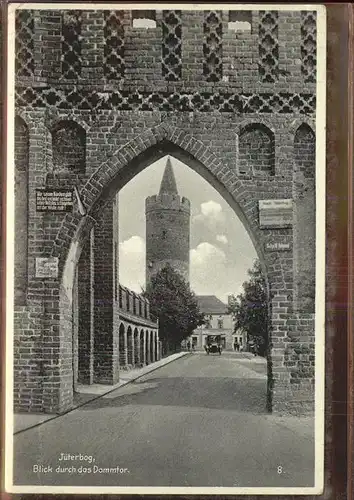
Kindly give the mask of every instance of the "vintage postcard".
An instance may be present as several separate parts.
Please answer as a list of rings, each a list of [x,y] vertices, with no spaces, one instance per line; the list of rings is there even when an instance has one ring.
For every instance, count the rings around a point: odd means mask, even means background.
[[[6,489],[15,493],[290,494],[321,494],[323,490],[324,448],[325,131],[326,47],[326,9],[319,5],[227,5],[179,4],[21,4],[8,7],[7,295]]]

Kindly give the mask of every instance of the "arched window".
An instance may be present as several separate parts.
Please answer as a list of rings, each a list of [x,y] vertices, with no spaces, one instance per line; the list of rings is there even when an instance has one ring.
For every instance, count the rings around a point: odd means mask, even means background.
[[[20,305],[24,305],[26,301],[27,291],[28,251],[28,177],[29,155],[29,137],[28,128],[26,124],[20,117],[16,117],[15,122],[15,260],[15,267],[14,271],[15,277],[15,302]]]
[[[294,143],[294,153],[295,163],[297,170],[303,173],[305,178],[315,178],[315,135],[312,129],[306,124],[302,124],[297,130],[295,134]]]
[[[129,326],[127,332],[127,348],[128,364],[131,365],[133,364],[134,355],[133,351],[134,347],[133,340],[133,332],[131,326]]]
[[[52,132],[53,167],[55,172],[61,172],[84,173],[85,169],[86,136],[86,131],[81,126],[74,122],[69,120],[58,123]]]
[[[125,366],[126,364],[126,360],[125,356],[126,352],[125,339],[125,329],[123,323],[121,323],[119,329],[119,360],[120,366]]]
[[[274,175],[275,171],[275,156],[274,135],[271,130],[262,124],[249,124],[241,132],[239,136],[238,153],[238,169],[240,174],[255,175]]]

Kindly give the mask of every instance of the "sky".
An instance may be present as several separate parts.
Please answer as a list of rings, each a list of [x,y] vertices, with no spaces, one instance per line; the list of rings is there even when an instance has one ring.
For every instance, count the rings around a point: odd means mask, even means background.
[[[197,295],[215,295],[226,304],[228,295],[241,293],[242,284],[247,278],[247,272],[257,257],[255,249],[243,225],[233,210],[219,193],[197,173],[174,157],[170,156],[180,196],[186,196],[191,201],[190,264],[190,286]],[[145,286],[145,240],[146,236],[145,219],[145,197],[158,193],[167,158],[167,155],[145,169],[122,188],[119,194],[119,263],[120,283],[140,293]]]

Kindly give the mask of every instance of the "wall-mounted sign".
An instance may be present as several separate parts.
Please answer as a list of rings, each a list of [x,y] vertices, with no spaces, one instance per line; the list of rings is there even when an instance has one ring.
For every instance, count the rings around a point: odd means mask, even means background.
[[[292,226],[293,220],[293,203],[292,199],[275,199],[271,200],[259,200],[259,222],[260,228],[287,228]]]
[[[58,278],[58,257],[51,257],[47,258],[37,257],[35,263],[36,266],[35,273],[36,278]]]
[[[290,251],[292,248],[292,246],[290,242],[273,242],[271,243],[266,243],[265,246],[265,250],[268,251]]]
[[[73,190],[55,189],[46,189],[44,190],[36,190],[36,210],[39,212],[71,212],[73,205]]]

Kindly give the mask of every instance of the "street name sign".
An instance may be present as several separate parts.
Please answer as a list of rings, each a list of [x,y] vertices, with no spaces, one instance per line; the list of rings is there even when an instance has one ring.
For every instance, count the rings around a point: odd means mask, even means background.
[[[290,242],[274,242],[270,243],[266,243],[265,246],[265,250],[268,251],[290,251],[292,247]]]

